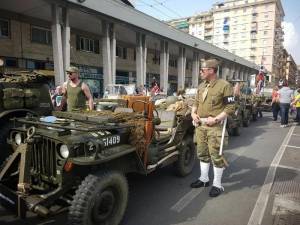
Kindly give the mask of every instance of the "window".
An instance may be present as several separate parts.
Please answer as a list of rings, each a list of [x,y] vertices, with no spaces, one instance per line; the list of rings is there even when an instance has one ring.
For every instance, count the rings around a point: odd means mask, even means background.
[[[99,40],[93,39],[88,38],[80,36],[77,36],[76,43],[77,50],[89,52],[93,52],[94,53],[99,54]]]
[[[0,19],[0,37],[9,37],[9,22],[6,20]]]
[[[174,67],[177,68],[177,60],[175,59],[170,59],[169,61],[169,65],[170,67]]]
[[[119,46],[117,46],[116,49],[116,57],[122,58],[123,59],[127,59],[127,48]]]
[[[267,35],[268,33],[268,31],[264,31],[264,35]]]
[[[243,8],[243,11],[244,13],[248,11],[247,10],[246,8]]]
[[[266,12],[264,16],[266,18],[268,18],[268,14]]]
[[[5,66],[8,67],[17,67],[18,63],[17,64],[17,59],[13,58],[6,58],[5,61]]]
[[[31,30],[31,41],[34,42],[38,43],[43,44],[51,45],[52,44],[52,40],[51,31],[47,29],[43,28],[36,27],[32,27]]]

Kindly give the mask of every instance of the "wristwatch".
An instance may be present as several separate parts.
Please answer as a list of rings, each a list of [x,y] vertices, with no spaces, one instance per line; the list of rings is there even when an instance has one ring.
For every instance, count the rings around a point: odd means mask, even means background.
[[[217,118],[216,117],[214,121],[216,122],[214,123],[217,123],[219,122],[219,119]]]

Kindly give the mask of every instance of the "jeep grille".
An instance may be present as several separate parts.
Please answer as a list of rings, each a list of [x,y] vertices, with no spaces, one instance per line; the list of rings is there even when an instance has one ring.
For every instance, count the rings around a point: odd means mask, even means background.
[[[31,158],[32,156],[32,169],[34,173],[40,174],[44,177],[45,176],[48,178],[57,176],[56,175],[56,155],[57,143],[54,141],[46,138],[42,138],[42,139],[39,143],[34,143]]]

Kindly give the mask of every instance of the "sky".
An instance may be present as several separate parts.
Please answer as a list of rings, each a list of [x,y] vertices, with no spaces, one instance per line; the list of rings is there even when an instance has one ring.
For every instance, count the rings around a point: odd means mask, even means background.
[[[206,11],[210,9],[214,3],[222,1],[210,0],[131,0],[137,9],[158,19],[163,20],[169,20],[181,17],[190,16],[200,12]],[[283,25],[284,33],[284,45],[287,50],[293,57],[296,63],[296,64],[300,65],[300,0],[281,0],[285,14]]]

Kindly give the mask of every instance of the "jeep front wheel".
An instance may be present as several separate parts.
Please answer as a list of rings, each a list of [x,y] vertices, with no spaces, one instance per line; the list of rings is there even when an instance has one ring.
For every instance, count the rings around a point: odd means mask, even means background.
[[[13,153],[13,152],[10,145],[7,144],[7,138],[9,134],[9,131],[12,127],[12,123],[8,121],[9,122],[6,122],[2,120],[0,120],[1,125],[0,130],[0,164],[4,164],[3,163],[8,156]]]
[[[106,172],[99,176],[94,175],[90,175],[86,177],[77,190],[73,198],[69,211],[69,220],[70,224],[83,225],[118,225],[122,219],[126,209],[128,200],[128,184],[125,176],[120,173],[116,172]]]
[[[194,142],[192,137],[186,137],[183,141],[181,147],[178,158],[178,160],[175,165],[177,175],[181,176],[185,176],[191,173],[193,169],[195,163],[196,157],[196,151]]]

